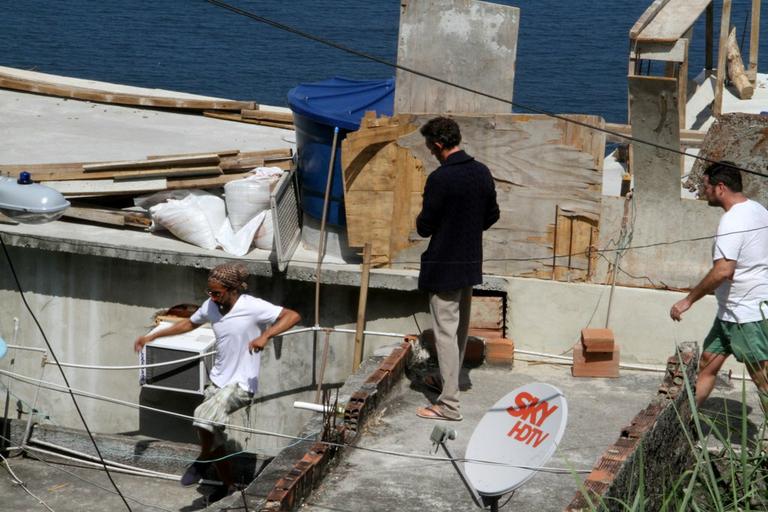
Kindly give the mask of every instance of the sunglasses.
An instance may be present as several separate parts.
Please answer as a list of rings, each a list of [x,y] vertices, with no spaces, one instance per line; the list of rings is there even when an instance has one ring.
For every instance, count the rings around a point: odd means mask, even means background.
[[[206,290],[207,295],[211,297],[211,298],[218,299],[222,297],[228,290],[223,292],[221,291],[210,290]]]

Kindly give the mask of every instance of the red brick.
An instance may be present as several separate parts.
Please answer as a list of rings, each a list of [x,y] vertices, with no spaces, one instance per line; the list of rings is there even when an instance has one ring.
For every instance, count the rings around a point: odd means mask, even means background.
[[[613,333],[610,329],[600,328],[586,328],[581,330],[581,341],[583,344],[586,352],[600,352],[609,353],[613,352],[615,342]]]
[[[572,375],[575,377],[600,377],[615,378],[619,377],[619,371],[620,353],[619,346],[615,345],[612,352],[602,352],[586,353],[581,342],[577,342],[573,348],[573,358]]]
[[[514,361],[514,352],[515,346],[513,340],[502,338],[498,338],[494,339],[486,339],[486,362],[490,364],[503,365],[512,365]]]

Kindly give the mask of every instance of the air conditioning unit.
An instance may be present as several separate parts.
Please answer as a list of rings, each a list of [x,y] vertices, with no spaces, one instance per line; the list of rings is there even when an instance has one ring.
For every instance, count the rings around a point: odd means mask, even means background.
[[[140,369],[140,384],[144,387],[202,395],[208,379],[208,371],[213,365],[213,354],[199,358],[172,364]],[[140,364],[149,365],[185,359],[214,351],[215,343],[215,334],[210,327],[201,326],[190,332],[179,335],[163,337],[145,345],[140,354]],[[170,322],[162,322],[150,332],[158,331],[173,324]]]

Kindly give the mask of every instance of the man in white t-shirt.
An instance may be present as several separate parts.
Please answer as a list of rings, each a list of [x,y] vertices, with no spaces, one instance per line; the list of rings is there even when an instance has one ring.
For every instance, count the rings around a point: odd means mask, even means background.
[[[716,376],[729,355],[733,354],[739,362],[743,362],[756,385],[764,412],[768,411],[768,339],[761,309],[762,302],[768,300],[768,210],[742,193],[741,175],[731,162],[721,162],[710,165],[704,172],[703,191],[709,205],[722,207],[725,211],[720,220],[713,248],[713,266],[699,284],[683,299],[673,305],[669,313],[673,320],[680,321],[684,312],[705,295],[714,291],[718,302],[718,313],[711,330],[704,341],[696,387],[696,405],[701,406],[714,387]]]
[[[193,424],[197,427],[201,443],[201,452],[197,461],[188,468],[181,480],[182,485],[195,485],[200,481],[211,461],[224,457],[224,428],[221,424],[226,423],[232,413],[250,404],[258,385],[261,352],[271,338],[285,332],[299,322],[300,316],[294,311],[243,293],[247,287],[248,270],[241,264],[223,264],[212,269],[208,277],[207,292],[210,298],[188,319],[184,319],[163,330],[140,337],[136,340],[134,348],[137,352],[147,343],[161,337],[186,333],[209,321],[215,334],[216,340],[214,364],[209,374],[211,385],[206,387],[204,400],[195,410],[194,415],[196,419]],[[228,461],[224,459],[213,462],[224,485],[209,497],[210,501],[218,500],[232,491],[234,482]]]

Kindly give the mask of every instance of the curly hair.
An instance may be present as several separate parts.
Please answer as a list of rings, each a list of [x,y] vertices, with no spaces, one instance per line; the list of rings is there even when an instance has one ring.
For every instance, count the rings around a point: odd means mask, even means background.
[[[245,265],[238,263],[226,263],[215,267],[209,272],[208,281],[215,281],[227,288],[243,291],[247,289],[247,285],[246,281],[249,277],[249,273]]]

